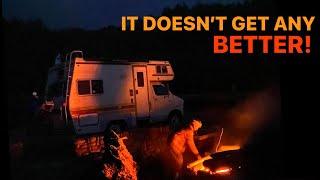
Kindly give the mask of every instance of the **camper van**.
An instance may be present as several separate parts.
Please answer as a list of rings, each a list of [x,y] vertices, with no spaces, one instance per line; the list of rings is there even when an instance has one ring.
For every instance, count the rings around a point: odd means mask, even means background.
[[[170,92],[168,82],[174,80],[174,73],[169,61],[157,60],[138,61],[122,60],[106,60],[84,59],[82,51],[74,51],[66,56],[64,62],[60,59],[56,60],[55,65],[49,71],[46,93],[47,102],[53,102],[55,109],[60,109],[67,124],[72,124],[76,134],[80,135],[96,133],[102,133],[111,128],[119,130],[137,127],[142,122],[156,122],[167,121],[172,124],[177,123],[181,120],[183,113],[183,105],[184,101]]]

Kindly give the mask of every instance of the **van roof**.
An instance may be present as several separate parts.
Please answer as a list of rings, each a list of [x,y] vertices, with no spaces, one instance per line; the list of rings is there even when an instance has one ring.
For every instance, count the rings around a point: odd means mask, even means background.
[[[76,63],[87,64],[87,63],[90,64],[92,63],[97,64],[131,64],[147,64],[149,65],[166,64],[170,65],[169,61],[165,60],[120,60],[113,60],[109,59],[109,60],[97,58],[90,58],[86,59],[80,58],[76,58]]]

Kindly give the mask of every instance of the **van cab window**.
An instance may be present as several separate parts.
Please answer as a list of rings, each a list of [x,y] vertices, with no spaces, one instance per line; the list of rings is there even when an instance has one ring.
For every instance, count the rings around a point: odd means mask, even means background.
[[[167,84],[155,84],[157,85],[153,85],[153,87],[154,91],[157,96],[165,95],[169,95],[169,90]]]

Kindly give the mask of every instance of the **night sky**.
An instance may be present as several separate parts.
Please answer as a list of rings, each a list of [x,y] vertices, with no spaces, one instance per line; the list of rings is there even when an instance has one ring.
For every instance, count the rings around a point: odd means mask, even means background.
[[[120,26],[121,20],[121,16],[132,15],[159,15],[165,7],[172,7],[179,3],[184,3],[189,6],[192,6],[198,3],[227,3],[238,2],[242,0],[3,0],[2,3],[3,16],[9,20],[15,18],[25,20],[32,20],[39,19],[43,21],[48,28],[55,29],[69,28],[71,27],[75,28],[96,29],[112,25]]]

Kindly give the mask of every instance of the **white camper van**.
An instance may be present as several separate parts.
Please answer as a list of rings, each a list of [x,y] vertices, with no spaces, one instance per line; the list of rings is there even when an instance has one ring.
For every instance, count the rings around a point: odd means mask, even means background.
[[[181,120],[183,112],[183,100],[170,92],[168,84],[174,77],[173,69],[168,61],[158,61],[153,60],[137,62],[138,61],[99,61],[92,59],[84,59],[81,51],[74,51],[66,57],[65,62],[57,62],[49,71],[47,89],[47,99],[54,101],[55,107],[60,108],[65,110],[67,121],[72,122],[75,132],[79,135],[97,133],[102,133],[108,128],[131,128],[136,127],[139,122],[146,121],[150,122],[169,121],[173,123]],[[51,90],[53,87],[62,94],[62,98],[57,96]]]

